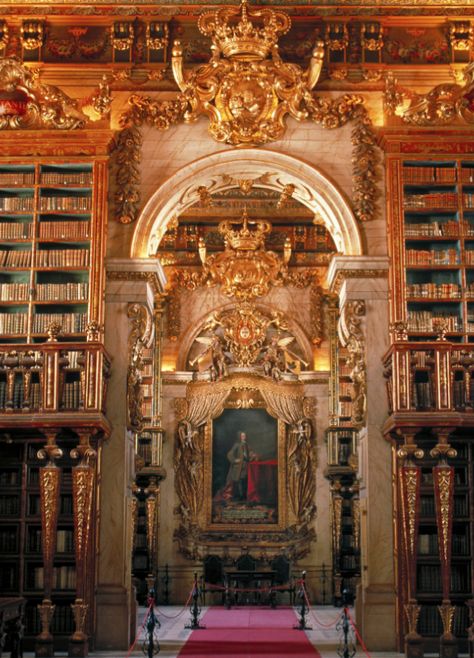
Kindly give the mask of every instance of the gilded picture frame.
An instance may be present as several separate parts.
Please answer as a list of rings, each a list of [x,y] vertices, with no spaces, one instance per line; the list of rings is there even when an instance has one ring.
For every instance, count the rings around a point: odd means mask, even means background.
[[[220,416],[207,422],[204,433],[204,507],[206,531],[243,532],[280,532],[286,527],[287,513],[286,478],[287,471],[286,448],[286,426],[283,421],[275,419],[264,409],[245,409],[225,408]],[[248,467],[249,472],[243,487],[236,470],[241,451],[239,447],[241,433],[246,435]]]

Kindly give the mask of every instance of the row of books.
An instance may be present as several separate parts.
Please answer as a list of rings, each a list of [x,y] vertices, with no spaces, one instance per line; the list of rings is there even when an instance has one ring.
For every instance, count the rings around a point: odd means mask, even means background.
[[[28,313],[0,313],[0,334],[24,334],[27,332],[28,320]]]
[[[9,516],[15,515],[19,514],[20,508],[20,501],[18,496],[14,495],[10,495],[2,494],[0,497],[0,516],[4,515]]]
[[[339,385],[339,395],[342,397],[351,397],[352,391],[353,391],[353,387],[351,383],[349,382],[340,382]]]
[[[16,486],[20,481],[20,473],[18,469],[9,469],[3,468],[0,472],[0,487],[9,486]]]
[[[61,590],[70,590],[75,589],[76,583],[76,570],[74,566],[68,566],[63,566],[53,568],[53,588]],[[33,568],[31,573],[29,575],[29,587],[36,590],[44,588],[44,567],[39,566]]]
[[[432,332],[438,330],[441,325],[449,332],[458,332],[462,330],[462,324],[460,319],[457,315],[453,315],[446,313],[436,313],[427,309],[426,311],[409,311],[408,314],[407,321],[409,331],[420,332]]]
[[[92,207],[92,198],[89,196],[42,196],[40,199],[40,210],[45,211],[89,211]]]
[[[0,283],[0,301],[28,301],[29,297],[30,287],[29,283]]]
[[[74,171],[76,172],[68,171],[53,171],[49,172],[41,172],[41,184],[64,185],[74,184],[83,185],[90,185],[93,180],[93,175],[91,171]]]
[[[58,529],[56,535],[56,552],[61,553],[74,553],[74,534],[72,529]],[[42,553],[42,528],[30,527],[28,529],[28,551],[34,553]]]
[[[24,239],[31,238],[32,234],[32,222],[0,222],[0,239]]]
[[[474,265],[474,250],[466,250],[465,253],[465,263],[469,265]]]
[[[347,401],[339,401],[338,406],[338,415],[344,417],[350,417],[352,414],[352,403]]]
[[[54,283],[41,284],[37,284],[36,289],[36,299],[39,301],[58,301],[62,300],[73,301],[87,301],[88,297],[88,283],[82,282],[77,283],[69,282],[70,283],[52,284]],[[0,287],[0,299],[4,299],[1,296],[1,284]]]
[[[404,207],[408,209],[442,208],[457,208],[458,196],[455,192],[436,192],[434,193],[407,195],[404,198]]]
[[[417,249],[406,249],[406,265],[450,265],[459,263],[459,254],[457,250],[453,248],[449,248],[445,249],[433,250]]]
[[[33,325],[33,333],[45,333],[51,323],[58,323],[61,327],[62,331],[66,333],[81,333],[85,331],[87,320],[87,314],[83,313],[71,313],[39,313],[34,316]],[[0,331],[1,329],[1,314],[0,315]]]
[[[90,221],[59,221],[57,222],[40,222],[39,227],[39,238],[71,239],[85,239],[90,238]]]
[[[424,555],[437,556],[439,548],[438,545],[438,538],[436,534],[424,534],[420,533],[418,537],[418,554],[423,556]]]
[[[429,237],[458,236],[460,226],[459,222],[453,220],[443,221],[444,222],[435,221],[428,223],[405,223],[405,237]]]
[[[47,250],[40,250],[37,254],[37,266],[42,267],[87,267],[89,260],[89,250],[85,249],[49,249]]]
[[[19,211],[23,212],[32,211],[34,207],[34,200],[33,196],[0,196],[0,211],[3,212]]]
[[[406,291],[407,298],[431,298],[431,299],[452,297],[453,298],[461,298],[461,288],[459,284],[451,283],[435,284],[437,283],[419,283],[417,284],[407,284]]]
[[[25,185],[34,183],[35,173],[34,171],[4,171],[0,173],[0,185]]]
[[[436,182],[443,183],[456,181],[456,170],[453,166],[449,167],[421,166],[413,166],[405,165],[403,168],[403,181],[406,183],[423,183]]]
[[[463,193],[463,206],[466,208],[473,208],[474,206],[474,193]]]
[[[62,403],[64,408],[69,409],[79,409],[82,401],[82,396],[81,385],[80,381],[75,381],[71,382],[67,382],[64,384],[63,391]]]
[[[431,386],[429,382],[417,382],[413,384],[413,403],[416,409],[428,409],[432,407],[433,403],[433,399]]]
[[[9,527],[7,528],[0,528],[0,553],[14,553],[18,552],[18,528],[13,528]]]
[[[0,563],[0,592],[12,592],[18,590],[18,569],[16,565],[4,564]]]
[[[31,264],[31,250],[0,250],[0,267],[29,267]]]

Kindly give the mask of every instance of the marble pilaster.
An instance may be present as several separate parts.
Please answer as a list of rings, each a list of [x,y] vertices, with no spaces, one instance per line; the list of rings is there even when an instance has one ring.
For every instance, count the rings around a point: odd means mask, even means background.
[[[100,476],[100,519],[97,597],[97,624],[96,647],[102,650],[123,650],[129,646],[130,632],[130,616],[134,606],[134,599],[131,583],[131,563],[132,531],[130,498],[131,486],[134,476],[134,451],[133,434],[127,430],[127,392],[128,342],[130,323],[127,313],[130,302],[146,305],[153,312],[154,294],[161,288],[164,281],[158,261],[114,259],[107,262],[105,345],[112,358],[112,373],[107,394],[107,415],[113,428],[111,436],[103,449]]]
[[[339,294],[341,314],[349,302],[359,300],[364,301],[365,309],[362,325],[365,338],[367,387],[366,420],[359,436],[359,468],[360,478],[362,555],[361,564],[362,576],[356,604],[357,622],[367,647],[372,650],[389,650],[395,648],[395,596],[392,517],[391,451],[380,430],[387,415],[387,400],[382,365],[382,357],[389,344],[388,322],[389,312],[388,285],[388,259],[384,257],[339,256],[334,258],[328,271],[328,282],[332,290]]]

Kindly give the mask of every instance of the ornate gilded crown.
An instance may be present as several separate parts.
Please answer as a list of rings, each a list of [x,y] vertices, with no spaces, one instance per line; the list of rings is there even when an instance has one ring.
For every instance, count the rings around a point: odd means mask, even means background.
[[[226,247],[229,247],[235,250],[242,251],[254,251],[264,246],[264,238],[271,230],[271,223],[263,220],[249,220],[246,209],[244,210],[240,221],[226,220],[219,223],[218,228],[219,233],[224,237]]]
[[[198,21],[198,26],[201,33],[211,38],[214,44],[222,53],[225,57],[246,60],[266,58],[280,37],[288,31],[291,25],[291,21],[288,15],[281,11],[277,11],[267,8],[257,10],[248,8],[248,0],[242,0],[240,7],[226,7],[213,12],[207,12],[201,15]]]

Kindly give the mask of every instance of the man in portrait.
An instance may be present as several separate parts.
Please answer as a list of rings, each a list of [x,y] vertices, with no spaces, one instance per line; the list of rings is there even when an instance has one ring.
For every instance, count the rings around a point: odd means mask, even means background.
[[[232,483],[232,499],[242,501],[247,499],[248,475],[249,461],[256,459],[256,455],[250,450],[247,441],[247,437],[245,432],[239,432],[239,438],[234,444],[227,454],[227,458],[230,463],[227,479],[227,484],[229,487]]]

